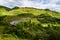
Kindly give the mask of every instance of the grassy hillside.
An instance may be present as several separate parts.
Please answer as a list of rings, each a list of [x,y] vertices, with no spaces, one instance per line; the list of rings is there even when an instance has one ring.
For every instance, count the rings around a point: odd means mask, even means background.
[[[48,14],[53,17],[60,18],[60,13],[48,10],[49,9],[42,9],[30,8],[24,7],[26,8],[18,8],[14,10],[10,11],[9,12],[10,15],[16,15],[24,13],[30,13],[36,16],[42,14],[46,14],[47,15]]]
[[[36,16],[42,14],[46,14],[47,15],[48,14],[53,17],[60,18],[60,13],[58,12],[52,11],[48,9],[38,9],[34,8],[22,7],[23,8],[16,7],[12,9],[2,6],[0,6],[0,13],[3,15],[7,15],[11,16],[12,14],[12,16],[24,13],[30,13]]]
[[[3,6],[0,6],[0,16],[4,16],[5,15],[9,13],[7,12],[11,9]]]
[[[21,8],[17,7],[16,7],[12,9],[2,6],[0,6],[0,40],[60,40],[60,13],[58,12],[52,11],[48,9],[38,9],[34,8],[22,7]]]

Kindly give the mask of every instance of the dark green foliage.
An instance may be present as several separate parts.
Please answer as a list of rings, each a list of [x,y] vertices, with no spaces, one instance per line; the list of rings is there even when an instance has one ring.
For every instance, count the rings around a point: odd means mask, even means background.
[[[50,16],[51,15],[40,14],[42,15],[37,16],[38,21],[39,21],[43,23],[60,23],[59,19],[60,21],[60,19],[55,18]]]
[[[0,16],[0,27],[2,25],[6,25],[7,23],[2,22],[6,16]]]
[[[15,26],[13,25],[9,27],[7,26],[5,27],[5,31],[3,31],[7,34],[13,34],[13,33],[19,37],[19,38],[23,38],[24,39],[25,38],[33,40],[60,40],[59,36],[60,38],[60,34],[59,30],[60,32],[60,27],[56,27],[52,25],[49,24],[48,27],[44,27],[40,24],[31,23],[31,21],[26,21],[28,22],[21,22],[19,23]],[[8,30],[8,31],[7,32],[7,30]]]
[[[48,24],[48,26],[46,27],[44,27],[40,24],[42,23],[56,23],[57,22],[58,23],[60,19],[57,19],[52,17],[48,15],[42,15],[44,14],[38,16],[36,17],[35,15],[35,18],[39,21],[41,22],[37,24],[35,22],[31,22],[31,20],[27,21],[22,21],[15,25],[11,25],[8,21],[8,23],[3,21],[5,17],[9,17],[8,16],[4,16],[0,17],[0,26],[4,25],[4,30],[3,34],[12,34],[13,36],[13,34],[17,36],[19,38],[25,39],[26,37],[26,39],[35,40],[60,40],[59,36],[60,38],[60,26],[55,26],[51,24],[52,25]],[[27,16],[27,14],[20,14],[19,17],[20,15],[23,16]],[[28,15],[33,15],[31,14],[30,14]],[[42,18],[44,19],[41,19]]]
[[[3,19],[7,16],[0,16],[0,21],[5,20]]]
[[[45,11],[51,11],[49,9],[45,9]]]
[[[0,9],[3,8],[8,11],[12,10],[11,9],[7,7],[3,6],[0,6]]]
[[[19,7],[15,7],[10,10],[20,9],[19,8]]]
[[[23,14],[18,14],[18,16],[22,16],[23,18],[23,16],[28,17],[33,17],[35,16],[31,13],[21,13]]]

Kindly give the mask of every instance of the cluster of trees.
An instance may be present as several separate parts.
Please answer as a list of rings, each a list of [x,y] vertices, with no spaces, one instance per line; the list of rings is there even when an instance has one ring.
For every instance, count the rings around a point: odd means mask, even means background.
[[[54,23],[60,24],[60,19],[53,17],[48,14],[41,14],[36,16],[31,13],[21,13],[23,14],[18,14],[18,16],[22,16],[35,18],[42,23],[53,23],[56,24]],[[46,10],[47,10],[47,9],[46,8]]]
[[[15,25],[12,25],[3,21],[5,17],[9,17],[8,16],[4,16],[0,17],[0,27],[1,25],[5,27],[4,28],[3,34],[10,34],[15,35],[19,38],[25,39],[36,40],[60,40],[60,26],[55,26],[48,24],[48,26],[44,27],[40,24],[43,23],[60,23],[59,21],[60,19],[54,18],[48,15],[44,15],[44,14],[37,16],[32,15],[34,14],[21,14],[17,16],[27,16],[32,17],[37,19],[37,21],[41,22],[37,24],[35,22],[31,22],[31,20],[27,21],[22,21]],[[29,16],[30,15],[32,16]]]
[[[26,21],[28,22],[21,22],[14,26],[15,25],[10,25],[9,27],[7,26],[5,27],[4,34],[10,34],[14,35],[12,34],[18,35],[16,36],[23,39],[27,38],[25,39],[38,40],[60,40],[60,27],[58,26],[56,27],[52,25],[48,25],[48,27],[44,27],[40,24],[42,23],[36,24],[33,22],[32,24],[31,21]]]
[[[53,24],[58,23],[59,24],[60,23],[60,19],[55,18],[50,16],[51,15],[40,14],[42,15],[40,15],[36,17],[38,20],[39,21],[42,23],[55,23]]]

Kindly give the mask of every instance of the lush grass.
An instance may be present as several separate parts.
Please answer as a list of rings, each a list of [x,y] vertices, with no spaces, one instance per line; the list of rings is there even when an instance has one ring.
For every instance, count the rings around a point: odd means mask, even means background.
[[[0,34],[0,40],[19,40],[19,38],[11,35],[12,34]]]

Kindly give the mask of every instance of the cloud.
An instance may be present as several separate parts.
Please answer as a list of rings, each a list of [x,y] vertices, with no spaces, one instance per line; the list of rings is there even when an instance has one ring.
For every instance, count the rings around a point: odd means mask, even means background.
[[[21,7],[32,7],[42,9],[46,9],[47,8],[51,10],[59,11],[60,13],[60,0],[0,0],[0,5],[6,6],[12,8],[16,6]]]
[[[16,6],[21,6],[22,4],[23,3],[19,0],[15,1],[17,0],[1,0],[0,2],[1,4],[0,5],[6,6],[12,8]]]

